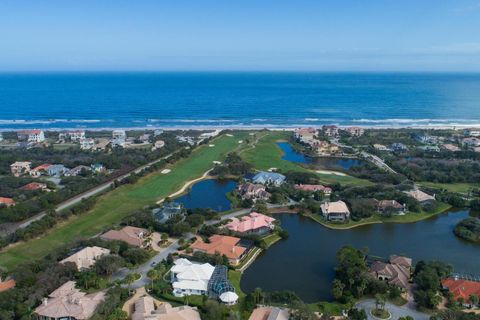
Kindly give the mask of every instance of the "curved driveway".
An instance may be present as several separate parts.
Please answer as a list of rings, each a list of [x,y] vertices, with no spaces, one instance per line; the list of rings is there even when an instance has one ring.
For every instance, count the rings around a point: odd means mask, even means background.
[[[391,303],[387,301],[385,308],[390,312],[392,320],[397,320],[401,317],[410,316],[417,320],[429,320],[429,315],[418,311],[408,306],[408,304],[402,306],[398,306]],[[372,316],[371,312],[375,307],[375,299],[367,299],[359,302],[355,305],[359,309],[363,309],[366,311],[369,320],[378,320],[378,318]]]

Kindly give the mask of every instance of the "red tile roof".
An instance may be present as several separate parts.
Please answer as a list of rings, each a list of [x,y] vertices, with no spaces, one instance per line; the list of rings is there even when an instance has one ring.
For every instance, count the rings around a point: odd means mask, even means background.
[[[51,164],[43,164],[41,165],[40,165],[34,168],[33,171],[37,171],[44,170],[49,169],[47,168],[51,166]]]
[[[0,197],[0,204],[4,204],[8,206],[14,205],[16,204],[14,200],[12,198]]]
[[[234,237],[218,235],[214,235],[209,238],[210,243],[205,243],[200,237],[191,247],[195,250],[199,250],[212,255],[216,253],[227,256],[227,258],[232,259],[240,259],[246,250],[246,248],[242,247],[236,245],[242,239]]]
[[[35,182],[31,182],[24,186],[19,189],[26,191],[30,191],[42,189],[46,188],[46,185],[42,183]]]
[[[0,292],[6,291],[14,287],[15,287],[16,283],[15,280],[11,279],[4,281],[3,282],[0,278]]]
[[[475,295],[480,296],[480,282],[465,280],[461,279],[447,278],[442,281],[443,287],[447,287],[453,295],[456,301],[461,298],[466,302],[468,302],[471,295]]]

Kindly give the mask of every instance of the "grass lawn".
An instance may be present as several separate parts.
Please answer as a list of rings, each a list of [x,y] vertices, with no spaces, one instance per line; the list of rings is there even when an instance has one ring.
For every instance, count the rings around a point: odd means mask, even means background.
[[[338,183],[350,185],[366,185],[371,184],[369,181],[353,177],[348,175],[342,176],[331,174],[321,174],[303,167],[300,165],[293,162],[282,159],[283,151],[276,143],[282,140],[287,140],[291,136],[292,132],[268,132],[259,138],[259,141],[255,147],[244,151],[241,155],[244,159],[252,164],[257,170],[267,170],[271,168],[276,168],[284,172],[292,171],[309,172],[315,173],[322,182],[327,184]]]
[[[133,212],[154,203],[161,198],[165,197],[180,189],[183,184],[192,179],[197,178],[213,166],[213,161],[223,160],[228,152],[244,147],[238,144],[238,140],[244,140],[248,134],[239,132],[232,137],[224,135],[211,141],[216,147],[202,146],[195,150],[190,157],[181,160],[171,167],[171,172],[165,175],[158,172],[153,173],[141,179],[135,184],[122,186],[100,197],[94,208],[87,213],[72,218],[54,227],[50,232],[43,236],[23,243],[19,243],[0,252],[0,266],[10,269],[20,263],[37,259],[45,256],[52,251],[78,238],[94,236]]]
[[[229,275],[229,280],[234,287],[237,294],[241,299],[245,297],[245,293],[241,290],[240,283],[242,275],[242,273],[238,271],[230,270],[229,269],[228,277]]]
[[[470,192],[472,189],[476,189],[480,188],[480,184],[470,183],[444,183],[424,182],[420,182],[417,184],[427,187],[443,189],[449,191],[449,192],[466,193]]]
[[[281,238],[277,233],[272,233],[274,234],[269,235],[262,239],[265,243],[267,248],[268,248],[272,245],[282,239]]]

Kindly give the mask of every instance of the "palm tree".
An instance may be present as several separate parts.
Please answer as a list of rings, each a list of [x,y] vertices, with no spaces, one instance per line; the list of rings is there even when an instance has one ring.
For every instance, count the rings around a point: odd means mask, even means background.
[[[130,273],[125,277],[124,281],[128,284],[128,288],[130,292],[130,290],[131,284],[136,281],[137,277],[136,274],[132,273]]]
[[[151,282],[151,288],[153,291],[153,286],[154,282],[160,279],[161,275],[159,271],[155,269],[150,269],[147,274],[148,278],[150,278]]]

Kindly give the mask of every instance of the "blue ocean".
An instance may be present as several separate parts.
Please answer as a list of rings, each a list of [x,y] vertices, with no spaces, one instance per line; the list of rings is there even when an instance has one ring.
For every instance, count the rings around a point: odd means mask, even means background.
[[[376,126],[464,126],[480,124],[480,74],[432,74],[382,73],[271,73],[199,72],[195,73],[180,72],[176,73],[42,73],[0,74],[0,130],[28,128],[60,129],[65,128],[139,128],[228,127],[293,127],[309,125],[316,126],[324,124]]]

